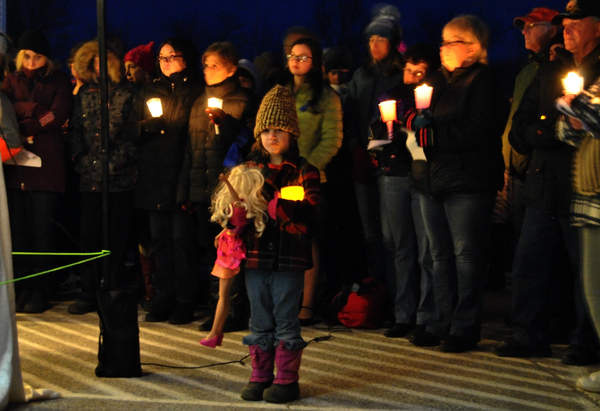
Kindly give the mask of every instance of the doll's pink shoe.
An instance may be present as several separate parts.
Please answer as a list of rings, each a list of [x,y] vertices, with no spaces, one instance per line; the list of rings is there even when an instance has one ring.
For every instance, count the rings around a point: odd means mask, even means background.
[[[223,334],[221,334],[215,336],[211,338],[205,338],[201,340],[200,339],[200,344],[207,347],[214,348],[217,346],[222,346]]]

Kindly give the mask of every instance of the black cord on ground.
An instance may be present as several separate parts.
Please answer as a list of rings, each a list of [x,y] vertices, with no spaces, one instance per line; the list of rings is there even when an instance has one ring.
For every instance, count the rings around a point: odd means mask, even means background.
[[[198,369],[207,368],[238,363],[245,366],[244,360],[245,360],[251,356],[248,354],[238,360],[234,360],[225,362],[213,363],[205,365],[197,366],[178,366],[166,364],[154,363],[141,363],[142,366],[152,366],[165,368],[178,369]],[[327,341],[334,337],[330,332],[328,335],[319,336],[312,339],[307,342],[307,345],[316,342]]]

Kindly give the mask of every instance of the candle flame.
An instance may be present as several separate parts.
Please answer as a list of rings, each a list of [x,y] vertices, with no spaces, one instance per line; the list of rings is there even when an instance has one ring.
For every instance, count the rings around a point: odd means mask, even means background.
[[[304,190],[302,186],[285,186],[287,187],[282,187],[280,191],[282,199],[296,201],[302,201],[304,198]]]
[[[414,91],[415,95],[415,104],[417,109],[426,109],[430,107],[431,100],[433,88],[425,83],[420,86],[416,87]]]
[[[584,80],[578,73],[574,72],[569,72],[566,77],[562,79],[565,94],[579,94],[583,90]]]
[[[212,98],[208,98],[207,107],[211,108],[215,108],[222,109],[223,101],[222,99],[213,97]]]
[[[152,117],[159,117],[163,115],[162,103],[161,102],[160,98],[155,97],[155,98],[148,99],[146,103],[150,112]]]

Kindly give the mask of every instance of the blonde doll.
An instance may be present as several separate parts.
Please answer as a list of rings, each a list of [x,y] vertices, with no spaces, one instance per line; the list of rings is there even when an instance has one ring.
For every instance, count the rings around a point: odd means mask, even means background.
[[[242,164],[233,168],[227,176],[222,175],[219,183],[211,199],[211,221],[219,224],[224,228],[215,239],[215,245],[217,249],[217,257],[211,274],[219,278],[219,298],[216,309],[212,328],[208,335],[200,341],[202,345],[213,348],[222,344],[223,330],[230,306],[230,291],[234,276],[239,273],[242,260],[246,257],[246,248],[242,238],[242,234],[249,221],[253,220],[255,236],[260,237],[265,229],[266,214],[267,204],[262,194],[264,179],[261,171],[257,168]]]

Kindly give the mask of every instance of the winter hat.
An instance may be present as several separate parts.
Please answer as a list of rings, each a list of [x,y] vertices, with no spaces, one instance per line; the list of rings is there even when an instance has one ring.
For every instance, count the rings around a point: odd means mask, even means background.
[[[238,66],[238,73],[247,73],[246,75],[251,77],[254,82],[254,91],[262,89],[262,84],[261,79],[253,62],[247,59],[240,59],[237,64]]]
[[[352,57],[349,51],[341,47],[335,47],[324,50],[323,55],[323,64],[326,72],[336,69],[350,69],[352,65]]]
[[[566,12],[559,14],[551,21],[555,24],[560,24],[565,17],[570,19],[577,20],[592,16],[600,18],[600,2],[597,0],[570,0],[566,6]]]
[[[297,139],[300,133],[295,103],[295,99],[290,89],[281,85],[275,85],[271,90],[266,93],[258,109],[254,131],[255,138],[258,139],[261,133],[265,130],[270,128],[283,130],[291,134]]]
[[[526,24],[535,23],[551,23],[554,17],[559,14],[558,11],[548,8],[541,7],[537,8],[533,8],[527,15],[514,18],[513,23],[515,27],[522,30]]]
[[[18,50],[31,50],[38,54],[50,57],[50,45],[47,39],[41,31],[37,30],[29,30],[23,33],[19,39],[18,46]]]
[[[401,16],[401,14],[395,6],[384,4],[373,9],[373,18],[366,28],[365,33],[368,39],[371,35],[376,35],[387,38],[394,49],[402,40],[402,29],[399,23]]]
[[[154,70],[154,59],[152,49],[155,42],[152,41],[144,45],[140,45],[128,51],[125,55],[123,61],[125,62],[130,61],[143,69],[147,74],[152,74]]]

